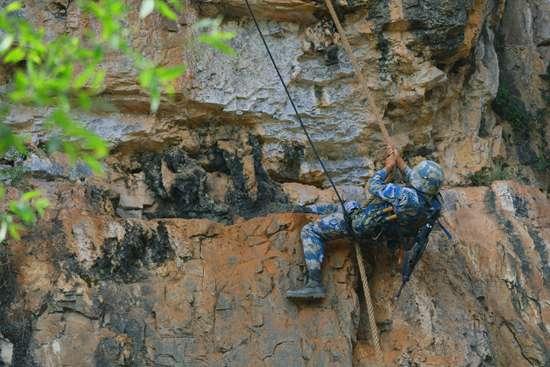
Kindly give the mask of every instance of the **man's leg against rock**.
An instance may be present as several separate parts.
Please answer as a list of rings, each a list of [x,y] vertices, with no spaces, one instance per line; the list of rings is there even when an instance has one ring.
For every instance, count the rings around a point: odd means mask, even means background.
[[[335,213],[328,216],[321,218],[317,221],[306,224],[302,229],[301,234],[301,238],[306,265],[308,270],[308,274],[313,273],[320,272],[324,258],[325,242],[345,237],[347,234],[345,221],[343,215],[340,213]]]
[[[324,258],[325,242],[327,241],[345,237],[347,234],[345,221],[342,213],[334,213],[319,220],[305,225],[302,229],[301,233],[301,237],[305,261],[308,273],[307,281],[304,288],[297,290],[288,292],[287,296],[291,298],[305,299],[318,298],[323,298],[325,292],[321,282],[321,268]]]
[[[307,205],[305,206],[305,210],[307,213],[311,213],[321,215],[327,215],[335,213],[339,211],[341,211],[341,207],[339,204],[329,203],[320,203],[318,204],[313,204]]]

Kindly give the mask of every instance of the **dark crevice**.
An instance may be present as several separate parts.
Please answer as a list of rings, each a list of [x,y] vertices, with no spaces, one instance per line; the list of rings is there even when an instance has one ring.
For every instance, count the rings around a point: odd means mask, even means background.
[[[195,130],[200,143],[198,148],[190,151],[178,146],[170,146],[159,152],[143,152],[136,155],[135,159],[144,175],[145,183],[154,197],[154,205],[143,208],[143,216],[148,219],[165,218],[204,218],[227,224],[232,223],[235,216],[249,218],[269,213],[294,211],[299,209],[291,205],[278,182],[294,181],[300,176],[300,165],[304,158],[304,146],[298,143],[283,143],[279,170],[268,174],[262,163],[262,141],[252,133],[244,134],[241,127],[235,126],[222,129],[216,124],[210,125],[206,124]]]
[[[163,223],[159,223],[156,230],[149,230],[137,224],[126,223],[124,237],[121,241],[111,238],[106,240],[103,247],[103,256],[98,259],[89,272],[84,272],[85,277],[95,279],[107,279],[129,283],[138,281],[143,278],[144,274],[143,268],[151,264],[159,264],[173,257],[173,251],[170,246],[167,231]]]
[[[0,332],[13,346],[12,366],[35,366],[29,353],[29,349],[32,333],[32,317],[30,313],[19,307],[12,307],[17,295],[17,284],[16,279],[17,275],[17,271],[10,255],[9,248],[5,245],[0,245]]]
[[[535,249],[539,255],[542,269],[543,283],[546,288],[550,288],[550,265],[549,256],[548,252],[547,245],[537,229],[528,224],[527,229],[530,236],[533,241]]]

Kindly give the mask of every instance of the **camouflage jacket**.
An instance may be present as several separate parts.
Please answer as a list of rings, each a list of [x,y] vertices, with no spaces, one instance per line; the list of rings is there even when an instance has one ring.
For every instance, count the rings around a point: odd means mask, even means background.
[[[371,236],[384,232],[386,240],[402,242],[407,250],[420,240],[427,241],[426,225],[430,224],[430,231],[439,214],[441,206],[437,198],[432,198],[408,186],[392,183],[385,183],[387,175],[386,169],[381,169],[369,181],[369,192],[376,198],[365,208],[354,208],[352,218],[353,228],[357,234]],[[397,217],[397,221],[388,221],[383,220],[389,215],[381,215],[382,210],[391,206]],[[404,173],[407,182],[412,171],[408,166]]]

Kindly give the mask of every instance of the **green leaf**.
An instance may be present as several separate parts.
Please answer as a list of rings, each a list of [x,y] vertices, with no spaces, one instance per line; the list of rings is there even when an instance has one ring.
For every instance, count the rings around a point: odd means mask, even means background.
[[[144,69],[139,73],[138,80],[140,84],[144,89],[148,89],[151,86],[154,75],[154,69]]]
[[[103,172],[103,167],[100,162],[96,159],[90,156],[86,156],[83,160],[88,166],[95,174],[102,174]]]
[[[227,42],[235,37],[235,32],[220,31],[220,27],[222,20],[221,18],[211,19],[200,19],[194,26],[195,29],[202,33],[198,37],[199,41],[215,48],[225,54],[232,56],[236,55],[235,51]]]
[[[92,81],[90,84],[90,88],[95,92],[98,93],[102,89],[105,78],[106,72],[105,70],[98,70],[100,71],[96,72]]]
[[[36,218],[34,212],[29,206],[24,203],[20,202],[11,202],[9,206],[11,212],[19,218],[23,223],[28,224],[32,224],[35,220]]]
[[[87,66],[75,79],[73,83],[73,88],[78,89],[79,89],[85,86],[86,82],[91,79],[95,72],[96,65],[92,64],[92,65]]]
[[[173,6],[177,11],[179,11],[183,8],[181,0],[168,0],[169,4]]]
[[[26,152],[25,146],[23,141],[20,136],[13,133],[13,132],[6,124],[0,123],[0,154],[4,153],[11,148],[15,146],[16,150],[22,153]]]
[[[167,83],[169,84],[164,85],[164,90],[168,95],[172,95],[175,94],[175,90],[176,92],[174,85],[171,83]]]
[[[3,10],[7,13],[13,12],[21,9],[22,7],[22,3],[19,1],[15,1],[11,3]]]
[[[37,52],[35,50],[31,50],[28,54],[28,60],[29,60],[36,64],[40,64],[42,60],[41,59]]]
[[[8,232],[12,238],[16,240],[20,240],[21,238],[19,232],[21,229],[22,231],[22,226],[21,226],[16,223],[9,223],[8,226]]]
[[[92,103],[91,99],[90,98],[86,93],[83,92],[78,94],[78,103],[81,108],[85,110],[90,110]]]
[[[25,53],[23,49],[21,47],[17,47],[9,52],[4,58],[4,62],[7,63],[17,63],[21,61],[25,57]]]
[[[67,155],[71,164],[75,164],[74,163],[77,159],[77,154],[78,150],[73,143],[69,142],[63,142],[62,144],[63,148],[63,152]]]
[[[50,118],[53,123],[61,128],[66,131],[73,127],[73,122],[66,112],[61,109],[56,109],[52,114]]]
[[[202,34],[197,37],[199,41],[208,45],[218,50],[227,55],[232,56],[236,56],[236,51],[232,47],[228,45],[225,41],[234,37],[234,33],[230,32],[216,32],[214,33]]]
[[[40,191],[35,190],[33,191],[25,192],[21,197],[22,202],[29,201],[40,196],[41,195]]]
[[[4,52],[6,50],[12,45],[14,40],[14,36],[11,34],[7,34],[2,41],[1,43],[0,41],[0,52]]]
[[[161,67],[157,68],[157,75],[161,82],[166,82],[171,81],[179,77],[184,73],[186,69],[184,65],[176,65],[178,66],[165,67]]]
[[[171,20],[176,21],[177,19],[177,14],[162,0],[157,0],[156,3],[156,7],[161,14],[165,17]]]
[[[103,158],[108,155],[108,150],[107,143],[99,136],[94,134],[90,134],[86,139],[87,139],[87,144],[92,151],[93,149],[95,158]]]
[[[155,7],[155,0],[143,0],[141,4],[140,9],[139,15],[142,19],[146,17],[151,14]]]
[[[44,215],[45,211],[46,208],[50,205],[48,200],[45,198],[38,198],[34,203],[35,210],[36,210],[40,217],[41,217]]]

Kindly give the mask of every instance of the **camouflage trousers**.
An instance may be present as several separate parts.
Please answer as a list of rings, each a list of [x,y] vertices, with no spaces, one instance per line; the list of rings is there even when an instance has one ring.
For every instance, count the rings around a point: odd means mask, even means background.
[[[325,243],[328,241],[345,238],[349,236],[347,229],[347,225],[340,205],[334,204],[315,204],[307,207],[309,212],[322,215],[325,215],[319,219],[304,226],[301,231],[301,238],[306,265],[309,272],[314,271],[320,271],[325,255]],[[371,205],[363,209],[367,214],[372,210],[380,210],[380,205]],[[360,238],[362,234],[362,229],[357,227],[353,229]],[[354,201],[352,206],[359,207]],[[353,202],[346,202],[347,205]]]

